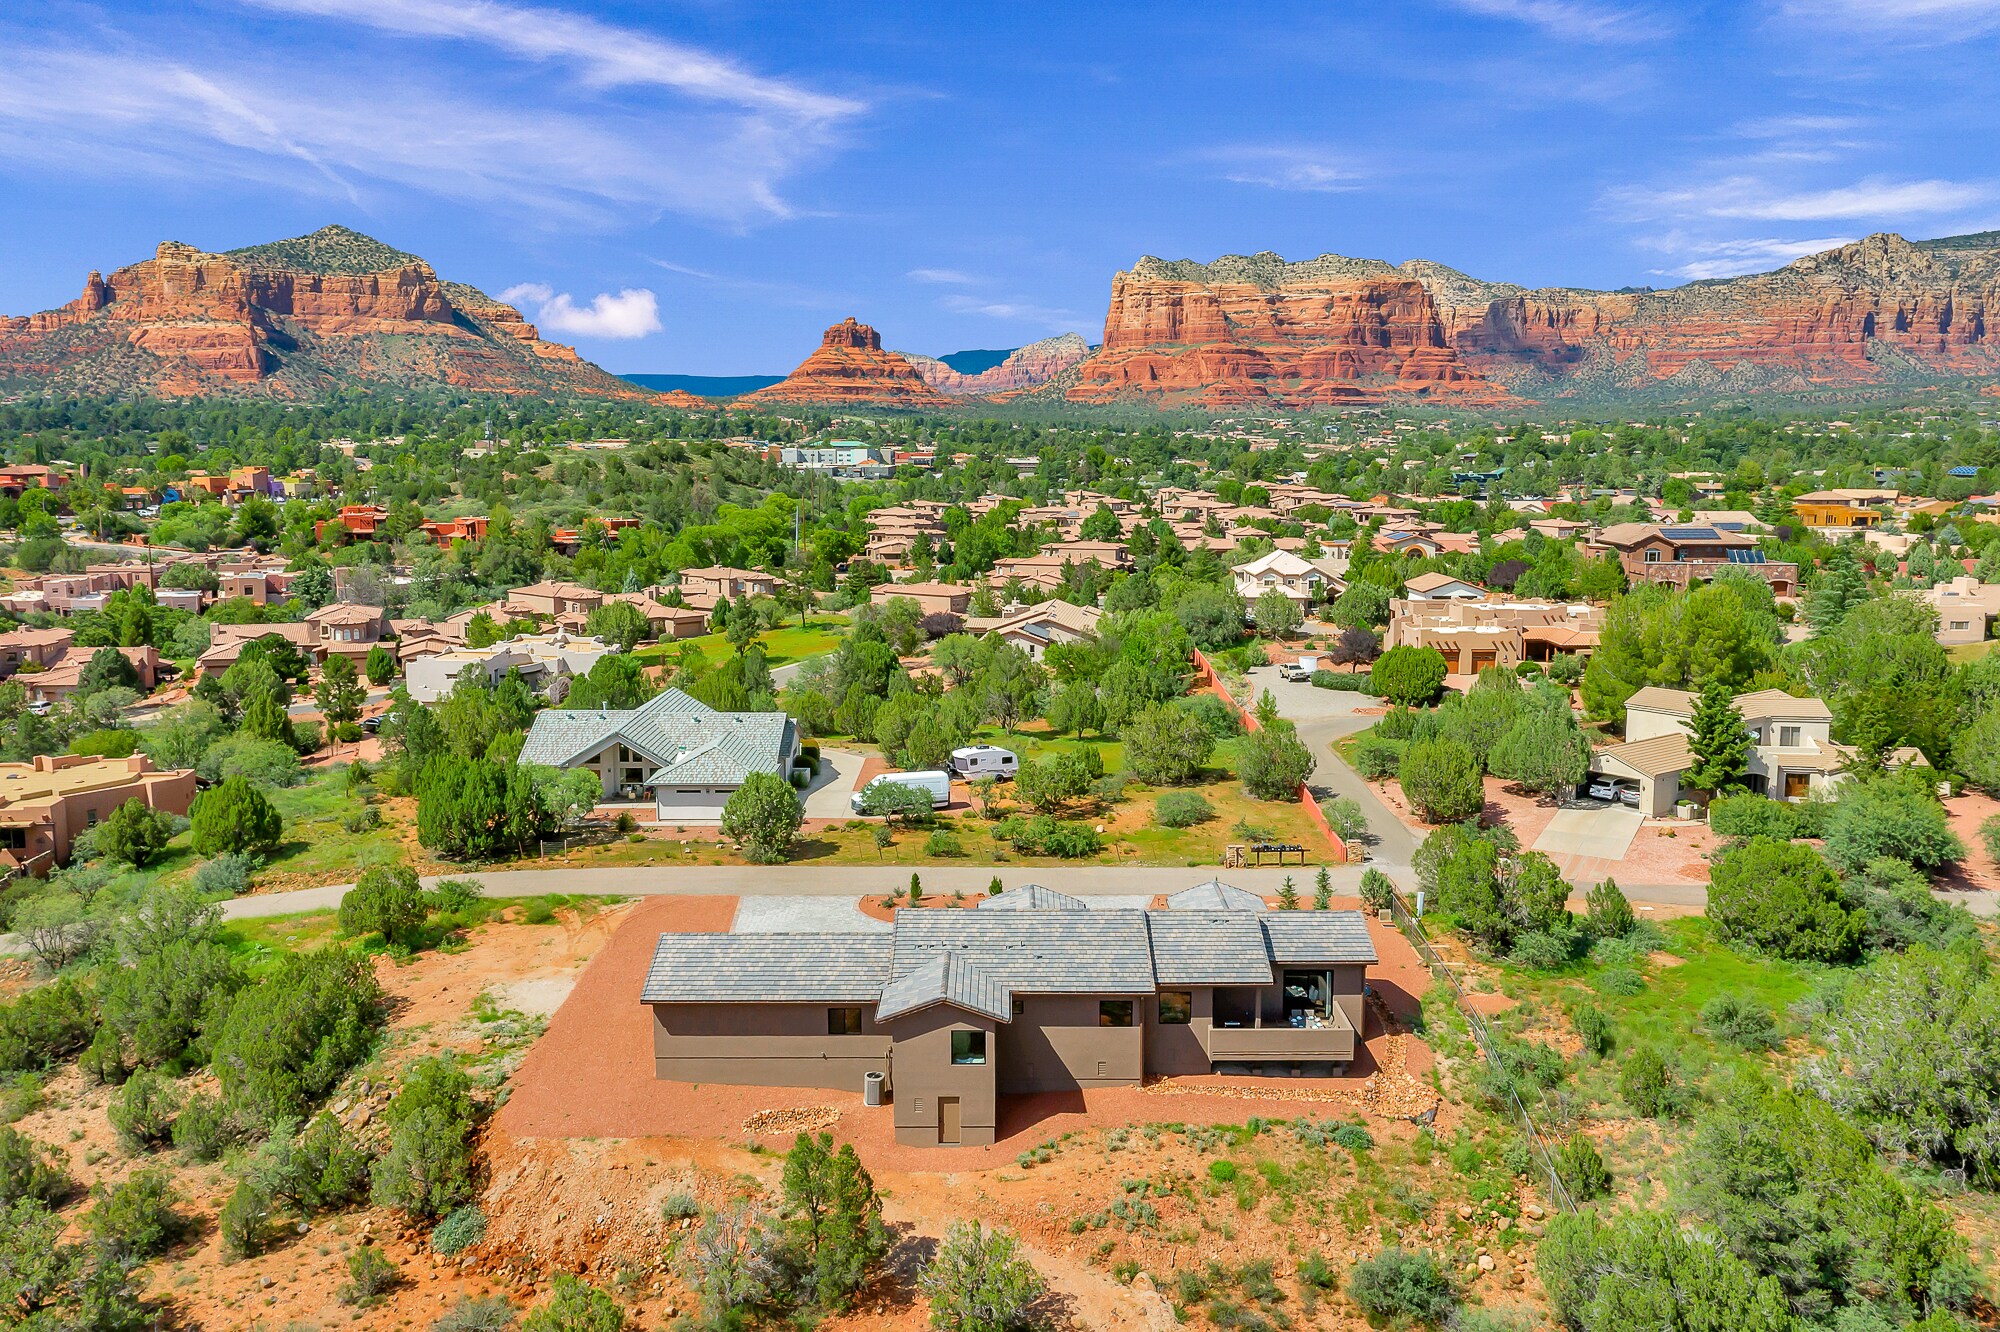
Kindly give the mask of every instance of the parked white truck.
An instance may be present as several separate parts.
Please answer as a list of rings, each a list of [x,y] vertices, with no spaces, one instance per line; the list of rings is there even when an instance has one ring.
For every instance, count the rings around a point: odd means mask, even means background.
[[[872,779],[851,796],[851,809],[856,814],[862,814],[865,810],[870,792],[885,785],[901,786],[921,791],[929,795],[933,809],[943,809],[950,804],[950,774],[942,770],[922,770],[918,771],[884,773]]]
[[[1281,678],[1292,681],[1308,681],[1319,667],[1319,659],[1315,654],[1302,655],[1297,662],[1280,664],[1279,671]]]

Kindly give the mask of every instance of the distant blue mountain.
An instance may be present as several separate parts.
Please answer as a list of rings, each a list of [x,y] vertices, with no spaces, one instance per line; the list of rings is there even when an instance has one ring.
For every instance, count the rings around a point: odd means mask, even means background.
[[[621,377],[630,382],[655,391],[683,391],[706,397],[731,397],[755,391],[783,381],[784,375],[707,376],[672,374],[628,374]]]
[[[958,373],[969,376],[980,374],[1001,364],[1017,349],[995,350],[965,350],[938,357],[942,362]]]

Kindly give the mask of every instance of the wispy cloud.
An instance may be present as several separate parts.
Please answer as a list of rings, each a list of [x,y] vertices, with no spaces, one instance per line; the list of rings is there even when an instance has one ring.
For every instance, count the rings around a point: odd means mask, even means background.
[[[500,299],[515,304],[534,303],[534,322],[544,331],[554,331],[580,337],[623,340],[641,338],[662,330],[655,293],[648,289],[623,289],[616,294],[600,293],[586,306],[577,306],[570,294],[556,292],[546,284],[530,282],[513,285],[500,293]]]
[[[733,223],[794,215],[783,188],[794,174],[838,150],[842,126],[865,109],[860,103],[750,72],[730,60],[562,11],[452,0],[244,0],[267,10],[355,24],[389,35],[393,62],[353,59],[298,65],[282,46],[240,55],[219,35],[198,61],[177,61],[140,33],[94,28],[86,40],[0,27],[0,154],[73,177],[90,174],[212,181],[221,176],[345,199],[366,208],[372,198],[406,190],[576,223],[611,223],[675,212]],[[420,38],[453,38],[489,48],[485,67],[423,51]],[[533,101],[508,95],[516,75],[535,79],[542,91]]]
[[[1821,114],[1790,114],[1743,120],[1731,127],[1730,133],[1741,138],[1760,140],[1773,139],[1791,139],[1807,136],[1839,133],[1861,127],[1869,122],[1858,116]]]
[[[918,268],[907,271],[906,276],[914,281],[929,284],[956,285],[971,285],[977,282],[976,278],[959,270],[936,268]]]
[[[1650,218],[1699,216],[1708,218],[1771,221],[1878,220],[1945,215],[1976,207],[1996,197],[1992,185],[1936,179],[1900,180],[1875,176],[1848,185],[1821,189],[1786,189],[1754,176],[1733,176],[1691,186],[1665,189],[1622,187],[1609,193],[1609,202],[1631,215]]]
[[[1615,44],[1651,41],[1669,35],[1671,28],[1656,15],[1641,8],[1593,3],[1589,0],[1450,0],[1457,9],[1480,16],[1523,23],[1559,40],[1598,44]]]
[[[1223,180],[1289,191],[1320,192],[1342,192],[1360,188],[1366,178],[1347,158],[1331,150],[1308,145],[1259,145],[1242,144],[1217,147],[1198,154],[1198,158],[1213,165]]]
[[[1809,254],[1815,254],[1853,242],[1852,236],[1833,236],[1805,239],[1775,238],[1748,238],[1717,240],[1697,239],[1679,231],[1641,240],[1640,245],[1679,261],[1657,272],[1688,280],[1719,278],[1772,270]]]
[[[864,110],[860,102],[818,93],[785,81],[756,75],[731,60],[636,30],[553,9],[505,4],[487,0],[241,0],[256,8],[361,24],[397,34],[477,42],[526,60],[572,62],[581,68],[588,83],[600,87],[652,85],[707,99],[782,112],[811,120],[838,119]]]
[[[1786,0],[1782,12],[1797,23],[1823,28],[1830,24],[1843,28],[1869,30],[1920,45],[1944,45],[1980,36],[2000,26],[2000,0]]]
[[[1072,311],[1017,300],[988,300],[962,295],[950,295],[940,302],[941,307],[953,313],[978,315],[1045,327],[1056,332],[1083,331],[1093,327],[1095,322]]]

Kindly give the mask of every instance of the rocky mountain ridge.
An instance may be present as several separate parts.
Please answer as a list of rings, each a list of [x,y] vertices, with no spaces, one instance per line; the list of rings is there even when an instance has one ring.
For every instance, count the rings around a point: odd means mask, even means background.
[[[897,353],[912,365],[934,390],[951,397],[1011,394],[1033,389],[1052,381],[1079,364],[1091,354],[1091,346],[1081,335],[1072,332],[1031,343],[1010,352],[999,364],[976,374],[963,374],[941,359],[908,352]]]
[[[1919,242],[1883,232],[1762,274],[1698,281],[1667,289],[1537,288],[1482,280],[1433,261],[1387,262],[1330,254],[1292,263],[1271,252],[1224,256],[1209,264],[1145,257],[1115,278],[1103,350],[1082,365],[1072,401],[1139,398],[1217,407],[1259,401],[1294,407],[1401,395],[1527,398],[1698,396],[1703,393],[1859,388],[2000,374],[2000,334],[1989,328],[1989,314],[2000,308],[2000,232]]]
[[[308,398],[355,386],[446,385],[468,391],[657,398],[583,360],[569,347],[543,340],[520,311],[466,284],[443,281],[424,260],[337,225],[288,240],[216,254],[176,241],[161,242],[152,258],[103,274],[92,271],[79,298],[55,310],[22,317],[0,317],[0,384],[92,393],[149,393],[170,397],[233,393]],[[679,395],[671,405],[700,406],[692,395]]]

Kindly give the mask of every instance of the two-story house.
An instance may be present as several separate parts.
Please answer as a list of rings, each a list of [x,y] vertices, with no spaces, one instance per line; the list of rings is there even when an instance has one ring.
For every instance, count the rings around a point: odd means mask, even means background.
[[[1300,556],[1284,550],[1273,550],[1235,567],[1232,572],[1236,593],[1247,603],[1254,603],[1261,595],[1274,590],[1279,591],[1303,609],[1314,604],[1335,581],[1327,571]]]
[[[1857,754],[1853,748],[1831,741],[1831,710],[1819,698],[1797,697],[1775,689],[1737,695],[1734,700],[1752,740],[1745,785],[1753,792],[1780,799],[1797,800],[1830,793],[1849,776],[1845,770]],[[1595,750],[1589,767],[1592,776],[1636,791],[1638,810],[1650,817],[1664,817],[1684,798],[1702,803],[1707,796],[1682,787],[1681,777],[1695,760],[1689,744],[1697,693],[1651,686],[1636,691],[1626,702],[1625,741]],[[1895,766],[1924,765],[1922,753],[1907,748],[1896,751],[1888,760]]]
[[[1714,526],[1662,526],[1635,522],[1606,527],[1584,548],[1591,554],[1613,553],[1632,584],[1654,583],[1683,589],[1712,579],[1725,568],[1765,580],[1778,597],[1792,597],[1799,591],[1799,572],[1795,562],[1768,561],[1756,538]]]

